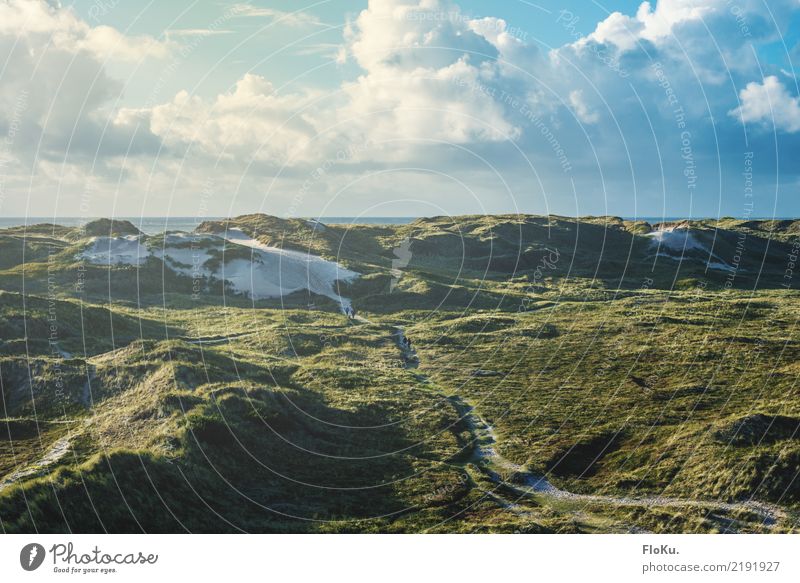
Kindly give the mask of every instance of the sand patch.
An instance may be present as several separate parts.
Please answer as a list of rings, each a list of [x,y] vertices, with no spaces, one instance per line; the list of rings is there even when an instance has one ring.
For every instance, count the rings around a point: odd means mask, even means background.
[[[83,253],[83,258],[91,263],[101,265],[123,265],[142,266],[150,256],[162,259],[167,267],[177,273],[190,277],[215,278],[226,281],[235,292],[247,295],[255,300],[280,297],[303,290],[331,298],[340,303],[343,309],[351,302],[337,293],[337,282],[352,282],[359,274],[340,265],[312,254],[269,246],[251,238],[239,229],[231,229],[224,236],[171,233],[164,235],[163,246],[149,249],[141,236],[97,237]]]

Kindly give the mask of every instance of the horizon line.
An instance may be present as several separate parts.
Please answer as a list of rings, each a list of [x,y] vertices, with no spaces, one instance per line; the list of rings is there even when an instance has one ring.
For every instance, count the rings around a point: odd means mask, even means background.
[[[443,217],[478,216],[520,216],[561,217],[578,219],[583,218],[617,218],[625,220],[661,219],[668,220],[720,220],[724,219],[745,220],[800,220],[800,215],[790,216],[760,216],[738,217],[730,215],[712,216],[660,215],[648,215],[630,216],[610,214],[596,214],[574,215],[554,213],[516,213],[512,212],[484,213],[468,213],[445,215],[334,215],[321,217],[309,216],[298,216],[288,217],[262,212],[256,212],[232,216],[215,216],[199,217],[187,215],[147,215],[143,216],[127,215],[110,216],[106,215],[88,216],[62,215],[54,217],[37,215],[0,217],[0,221],[19,219],[79,219],[87,221],[101,219],[123,219],[127,220],[136,219],[188,219],[200,221],[213,220],[228,220],[250,215],[263,215],[286,220],[298,219],[309,220],[342,219],[419,219]]]

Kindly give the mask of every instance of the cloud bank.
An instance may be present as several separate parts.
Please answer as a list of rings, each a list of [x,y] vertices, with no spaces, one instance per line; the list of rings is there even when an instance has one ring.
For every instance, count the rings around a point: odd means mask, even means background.
[[[787,23],[800,9],[794,1],[664,0],[642,3],[634,15],[615,12],[590,26],[568,10],[539,14],[543,26],[560,27],[569,41],[555,48],[536,43],[536,35],[494,16],[473,16],[447,0],[370,0],[366,8],[344,24],[337,58],[321,65],[342,72],[336,86],[280,85],[263,75],[245,71],[227,91],[205,96],[187,88],[168,98],[136,106],[120,106],[121,84],[108,71],[113,62],[169,61],[190,38],[212,36],[219,28],[177,29],[160,37],[129,36],[107,25],[91,26],[70,10],[36,0],[0,3],[0,48],[9,56],[0,87],[0,129],[16,137],[6,148],[4,188],[35,200],[43,190],[55,188],[73,203],[89,182],[136,214],[168,198],[170,208],[191,215],[199,209],[199,192],[213,183],[213,214],[249,210],[312,215],[334,207],[332,214],[357,214],[389,200],[450,212],[507,211],[636,214],[738,214],[743,207],[740,180],[742,158],[755,151],[762,215],[797,186],[798,162],[783,153],[795,148],[800,121],[797,81],[779,71],[791,69],[790,46],[777,58]],[[317,16],[241,6],[234,16],[284,22],[286,27],[321,27]],[[800,207],[786,201],[785,214],[800,214]]]

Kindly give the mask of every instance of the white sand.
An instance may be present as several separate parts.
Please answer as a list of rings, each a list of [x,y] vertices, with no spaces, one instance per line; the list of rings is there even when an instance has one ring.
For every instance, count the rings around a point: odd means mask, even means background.
[[[227,241],[253,249],[255,256],[261,261],[251,262],[239,259],[226,263],[222,277],[231,282],[239,289],[248,293],[255,299],[267,297],[276,297],[304,289],[329,297],[341,303],[343,308],[350,305],[349,301],[335,293],[334,288],[336,280],[350,282],[360,275],[343,267],[336,263],[311,254],[269,246],[249,237],[239,229],[229,229],[226,235]]]
[[[683,256],[687,252],[699,251],[707,256],[706,264],[707,268],[721,270],[730,270],[730,266],[716,254],[711,253],[708,247],[699,241],[689,229],[682,227],[667,227],[644,235],[651,239],[651,244],[661,249],[655,256],[668,258],[679,262],[689,258]]]
[[[163,248],[148,250],[139,237],[104,237],[95,239],[83,255],[89,262],[104,265],[142,265],[149,255],[164,260],[165,265],[177,273],[191,277],[208,278],[212,276],[227,281],[236,292],[245,294],[256,300],[260,299],[281,297],[303,289],[336,300],[344,308],[350,306],[350,301],[337,293],[336,287],[337,281],[352,282],[359,274],[315,255],[272,247],[251,238],[239,229],[230,229],[224,237],[215,235],[179,233],[171,233],[165,236]],[[209,247],[223,251],[240,246],[251,250],[251,259],[236,258],[228,260],[222,265],[212,270],[205,263],[212,258]],[[191,247],[177,247],[187,243],[194,243]]]
[[[150,254],[148,249],[143,245],[141,237],[136,235],[120,237],[93,237],[91,246],[84,251],[83,257],[91,263],[106,265],[142,265]]]
[[[676,251],[691,250],[695,249],[708,252],[707,247],[698,241],[690,231],[686,229],[666,229],[651,232],[645,235],[653,240],[653,243],[667,249]]]

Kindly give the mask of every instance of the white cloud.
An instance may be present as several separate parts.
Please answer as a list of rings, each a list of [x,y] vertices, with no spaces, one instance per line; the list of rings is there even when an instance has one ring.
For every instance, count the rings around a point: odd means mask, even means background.
[[[473,66],[464,58],[447,66],[431,70],[419,69],[400,74],[374,72],[360,77],[356,82],[345,85],[344,90],[350,101],[340,112],[340,118],[351,120],[351,126],[377,142],[388,140],[430,140],[461,144],[502,141],[517,137],[520,129],[506,118],[504,110],[495,97],[495,89],[483,75],[481,70]]]
[[[361,12],[346,34],[350,52],[365,72],[358,79],[343,86],[348,102],[342,109],[340,117],[351,119],[356,132],[368,135],[377,142],[393,138],[404,140],[437,140],[461,144],[500,141],[519,136],[519,128],[506,118],[504,108],[498,99],[504,73],[497,61],[500,49],[518,43],[506,35],[503,21],[473,21],[462,14],[456,5],[440,0],[371,0],[368,8]]]
[[[338,64],[342,62],[342,55],[345,50],[344,46],[338,43],[317,43],[313,44],[294,46],[293,53],[297,55],[318,55],[336,61]]]
[[[136,37],[125,36],[113,27],[102,25],[86,29],[84,37],[76,40],[76,48],[92,53],[102,59],[115,59],[131,61],[138,61],[147,57],[163,58],[169,54],[170,49],[169,44],[144,35]]]
[[[165,57],[169,51],[169,45],[148,36],[128,37],[111,27],[103,25],[92,27],[77,17],[71,8],[62,8],[51,5],[41,0],[4,0],[0,5],[0,34],[27,39],[38,37],[38,44],[70,52],[84,51],[101,59],[109,58],[135,61],[147,57]]]
[[[243,159],[253,157],[280,163],[301,154],[308,142],[317,132],[308,117],[296,114],[312,97],[306,94],[277,95],[269,81],[259,75],[247,74],[236,83],[233,91],[218,95],[214,100],[208,101],[184,91],[179,92],[172,101],[149,109],[121,109],[115,119],[115,126],[132,128],[143,123],[168,146],[182,150],[188,145],[210,156]]]
[[[693,132],[696,158],[718,155],[704,140],[741,130],[726,113],[750,123],[773,123],[786,132],[800,132],[800,103],[774,76],[741,90],[741,106],[736,109],[736,84],[759,75],[751,46],[776,35],[755,10],[761,0],[736,0],[753,35],[745,38],[726,0],[644,2],[634,15],[614,13],[587,30],[591,35],[542,55],[512,23],[496,17],[472,18],[448,0],[372,0],[346,27],[341,43],[329,35],[294,50],[352,65],[328,70],[355,74],[323,89],[303,89],[302,82],[328,83],[329,74],[299,76],[291,92],[272,85],[264,76],[241,73],[232,88],[210,95],[176,90],[173,98],[153,99],[155,105],[114,108],[123,87],[102,66],[106,57],[130,61],[160,55],[182,40],[231,31],[187,28],[168,31],[166,44],[149,37],[129,38],[113,28],[84,24],[71,9],[56,9],[38,1],[0,0],[0,52],[11,55],[0,86],[0,130],[5,130],[21,90],[27,97],[14,152],[38,156],[42,177],[77,186],[96,156],[120,168],[120,189],[131,193],[134,184],[196,192],[204,177],[211,176],[219,189],[258,191],[283,168],[275,190],[298,189],[324,160],[337,160],[324,180],[314,181],[305,200],[319,201],[358,180],[361,173],[401,166],[469,173],[488,193],[498,188],[458,153],[467,150],[516,175],[513,184],[530,184],[526,160],[513,161],[517,146],[542,176],[541,189],[562,192],[563,183],[546,181],[575,179],[577,189],[596,193],[605,180],[626,180],[634,167],[643,182],[675,171],[662,182],[685,192],[681,161],[663,163],[661,157],[680,156],[676,144],[678,106]],[[295,27],[321,24],[314,16],[239,3],[225,13]],[[347,192],[360,202],[410,188],[422,191],[429,182],[421,175],[386,186],[383,175],[370,185],[370,194]],[[784,0],[770,4],[779,22],[787,22]],[[86,156],[68,170],[61,162],[75,152]],[[558,155],[569,160],[570,174],[566,175]],[[658,61],[664,78],[655,78],[653,63]],[[339,160],[338,152],[358,151]],[[433,147],[438,142],[465,147]],[[721,139],[722,148],[735,140]],[[615,189],[627,193],[629,184]]]
[[[726,5],[726,0],[658,0],[654,10],[649,2],[643,2],[637,12],[636,19],[643,24],[639,34],[645,39],[654,41],[672,34],[675,26],[692,21],[700,21],[717,11],[722,10]]]
[[[306,93],[278,95],[267,79],[247,73],[236,85],[235,89],[210,101],[181,91],[172,101],[146,110],[127,109],[119,112],[114,123],[119,127],[145,126],[174,150],[190,147],[213,156],[223,155],[240,159],[256,154],[258,160],[296,165],[332,156],[342,144],[371,144],[368,154],[375,160],[396,160],[419,148],[419,141],[464,144],[504,141],[519,136],[519,127],[507,119],[499,98],[504,73],[496,60],[498,49],[493,42],[509,47],[520,42],[506,37],[505,23],[482,21],[476,26],[452,5],[435,0],[405,1],[373,0],[352,25],[346,39],[348,50],[364,71],[356,80],[343,82],[340,89],[304,110],[317,95]],[[271,9],[253,8],[253,14],[267,14]],[[487,38],[475,31],[486,30]]]
[[[463,16],[457,6],[441,0],[371,0],[367,9],[361,12],[353,25],[349,36],[351,51],[359,64],[368,72],[385,68],[395,70],[412,70],[417,68],[436,69],[448,66],[468,54],[470,61],[477,64],[497,57],[497,49],[485,38],[471,29],[467,18]]]
[[[226,29],[208,29],[201,28],[197,29],[170,29],[164,32],[167,38],[179,37],[177,38],[186,37],[205,37],[232,34],[235,31]]]
[[[623,52],[634,49],[637,45],[644,27],[644,23],[636,18],[631,17],[618,12],[614,12],[598,24],[594,32],[576,42],[576,46],[581,47],[592,41],[601,44],[612,44],[619,48]]]
[[[729,114],[746,122],[761,123],[780,130],[792,133],[800,131],[800,98],[790,95],[787,89],[776,76],[767,76],[762,83],[754,82],[748,83],[746,87],[740,91],[741,105],[735,109],[731,110]]]
[[[504,73],[512,76],[520,74],[518,68],[529,70],[532,64],[541,56],[536,45],[528,43],[528,32],[512,26],[503,19],[491,17],[486,17],[467,21],[469,28],[487,40],[494,46],[498,53]]]
[[[597,123],[600,119],[598,114],[590,110],[586,103],[585,103],[582,90],[572,90],[569,95],[569,101],[576,116],[582,123],[591,124]]]
[[[639,7],[635,16],[631,17],[616,11],[598,24],[594,32],[576,42],[577,46],[583,46],[590,42],[615,45],[620,51],[625,52],[634,49],[642,39],[656,43],[672,35],[675,27],[681,24],[694,21],[700,21],[725,7],[725,0],[659,0],[654,10],[650,2],[643,2]]]
[[[157,140],[146,132],[133,133],[109,123],[110,105],[121,96],[123,85],[108,75],[104,63],[109,60],[136,62],[148,56],[164,56],[171,46],[148,36],[128,37],[108,26],[91,26],[77,17],[72,9],[37,0],[0,0],[0,52],[5,60],[0,81],[0,132],[14,131],[4,159],[9,163],[3,169],[10,181],[27,180],[30,185],[40,180],[54,180],[57,172],[61,178],[57,185],[74,184],[77,178],[92,172],[105,172],[110,158],[156,151]],[[55,190],[50,183],[37,196],[45,197]]]
[[[296,27],[313,25],[314,26],[326,26],[317,17],[307,12],[301,10],[290,12],[280,10],[266,7],[261,7],[246,3],[237,3],[231,7],[230,12],[233,16],[256,18],[265,18],[285,26],[292,26]]]

